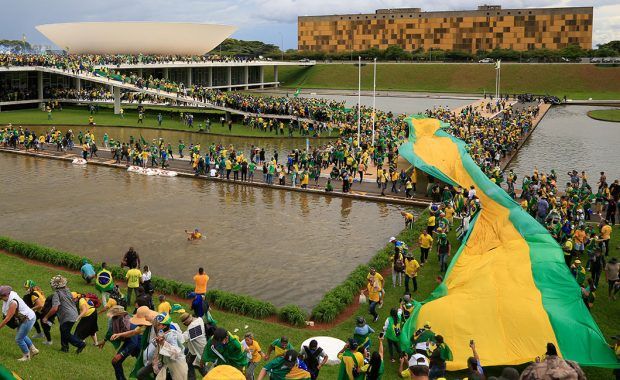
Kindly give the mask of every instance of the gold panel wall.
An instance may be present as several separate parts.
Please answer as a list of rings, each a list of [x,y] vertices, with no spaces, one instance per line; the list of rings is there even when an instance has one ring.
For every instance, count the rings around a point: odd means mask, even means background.
[[[385,49],[391,45],[398,45],[409,52],[421,48],[428,51],[430,48],[474,53],[479,50],[491,50],[495,48],[504,48],[522,51],[543,48],[554,50],[563,48],[570,45],[578,45],[585,49],[592,49],[592,34],[593,16],[592,7],[579,7],[577,8],[554,8],[427,12],[414,12],[394,10],[372,14],[361,14],[322,16],[304,16],[298,18],[298,50],[303,51],[319,51],[332,53],[365,50],[371,48]]]

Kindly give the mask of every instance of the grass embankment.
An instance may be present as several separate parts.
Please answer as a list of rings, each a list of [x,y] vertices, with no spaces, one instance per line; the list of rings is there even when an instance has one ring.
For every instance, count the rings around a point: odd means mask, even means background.
[[[181,131],[198,132],[200,123],[204,128],[207,117],[211,122],[211,128],[209,133],[201,132],[205,134],[221,135],[241,137],[288,137],[288,128],[285,128],[285,135],[276,135],[272,132],[253,129],[240,123],[238,117],[233,117],[234,122],[231,132],[226,124],[223,128],[219,120],[222,113],[217,111],[193,110],[188,111],[194,115],[193,127],[189,128],[181,119],[180,112],[189,112],[186,110],[182,110],[166,108],[146,110],[143,124],[138,124],[137,110],[125,108],[124,117],[114,114],[112,109],[107,107],[100,107],[98,112],[93,114],[95,125],[142,128],[151,128]],[[28,125],[47,125],[51,126],[64,125],[88,126],[90,113],[86,107],[66,107],[61,111],[52,111],[52,120],[48,120],[47,113],[36,109],[25,109],[0,112],[0,128],[12,122],[13,126]],[[161,111],[163,119],[161,126],[158,125],[157,116]],[[296,130],[293,137],[301,137],[300,133]]]
[[[503,64],[501,70],[501,92],[518,93],[550,94],[560,97],[566,96],[573,99],[620,99],[620,67],[603,67],[587,64]],[[495,72],[493,64],[377,64],[377,90],[456,93],[494,93],[495,83]],[[297,88],[307,88],[358,89],[358,70],[355,64],[319,64],[312,67],[283,66],[279,68],[279,79],[284,87]],[[373,81],[373,64],[366,64],[362,69],[362,89],[372,91]],[[266,77],[266,81],[272,81],[270,72]]]
[[[590,111],[586,114],[590,117],[597,120],[612,122],[620,122],[620,109],[609,109],[607,110],[596,110]]]
[[[78,357],[73,352],[66,354],[59,352],[59,333],[56,324],[52,330],[54,345],[50,347],[40,344],[40,340],[35,341],[42,353],[29,362],[20,363],[15,360],[20,356],[19,350],[14,342],[14,330],[4,329],[0,330],[0,355],[3,365],[19,374],[26,379],[37,379],[41,378],[70,380],[83,378],[86,373],[90,379],[108,379],[114,376],[110,361],[114,353],[110,344],[102,351],[90,346]],[[370,321],[366,305],[362,305],[342,323],[327,329],[299,329],[283,325],[218,311],[212,312],[219,325],[242,337],[246,331],[253,331],[264,350],[272,340],[282,335],[287,335],[296,348],[306,339],[313,336],[327,335],[345,339],[352,335],[356,315],[363,315]],[[0,282],[17,288],[18,293],[23,293],[21,286],[26,279],[31,279],[40,284],[46,294],[50,294],[49,280],[53,275],[61,273],[68,278],[70,289],[82,292],[93,291],[93,287],[85,284],[79,275],[70,272],[58,270],[45,265],[35,265],[20,258],[0,253]],[[608,300],[603,278],[593,313],[600,328],[607,337],[617,332],[616,319],[620,312],[620,303]],[[432,253],[430,261],[422,270],[418,278],[419,288],[414,297],[421,300],[427,297],[436,286],[436,277],[439,273],[436,256]],[[397,305],[400,297],[403,293],[403,288],[393,289],[389,274],[386,278],[386,290],[385,307],[378,309],[381,318],[376,323],[368,322],[377,331],[381,329],[391,306]],[[404,230],[399,237],[413,247],[422,224],[417,222],[415,230]],[[612,378],[611,370],[593,368],[584,368],[589,378]],[[386,365],[384,379],[397,379],[397,364],[390,363],[386,347]],[[320,378],[333,379],[337,377],[337,366],[323,367]],[[618,231],[614,231],[612,242],[612,254],[617,256],[620,239]],[[101,316],[99,320],[100,331],[99,336],[103,336],[106,324],[105,317]],[[498,375],[502,368],[485,368],[488,375]],[[449,373],[448,379],[461,378],[467,375],[463,372]],[[126,360],[125,368],[127,375],[134,364],[134,358]],[[455,251],[458,245],[453,232],[449,236]],[[372,339],[372,350],[377,348],[376,334]],[[59,374],[58,368],[70,369]],[[419,249],[415,248],[415,255],[419,259]],[[178,314],[173,317],[178,321]]]

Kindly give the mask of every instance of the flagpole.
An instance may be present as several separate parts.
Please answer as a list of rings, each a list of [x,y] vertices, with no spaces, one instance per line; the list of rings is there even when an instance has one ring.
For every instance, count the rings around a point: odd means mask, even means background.
[[[357,127],[358,131],[357,136],[357,142],[358,148],[360,145],[361,122],[361,56],[358,56],[358,118]]]
[[[375,56],[374,60],[373,75],[373,101],[372,122],[372,145],[374,145],[375,139],[375,125],[376,109],[375,111],[376,105],[376,65],[377,59]]]

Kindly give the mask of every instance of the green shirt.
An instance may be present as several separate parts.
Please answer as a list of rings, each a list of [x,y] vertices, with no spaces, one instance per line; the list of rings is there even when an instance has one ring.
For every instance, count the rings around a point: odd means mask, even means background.
[[[286,376],[292,369],[284,365],[285,361],[283,357],[277,357],[267,363],[263,368],[266,370],[270,377],[270,380],[284,380]]]
[[[239,369],[248,365],[248,358],[242,349],[239,341],[229,333],[229,340],[226,344],[215,348],[219,355],[214,350],[214,343],[212,337],[207,343],[203,352],[202,361],[206,363],[215,363],[215,365],[225,364],[230,365]]]

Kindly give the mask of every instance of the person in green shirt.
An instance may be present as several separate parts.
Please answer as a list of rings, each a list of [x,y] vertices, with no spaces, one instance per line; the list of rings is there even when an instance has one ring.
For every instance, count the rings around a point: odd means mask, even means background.
[[[179,140],[178,149],[179,154],[180,158],[183,158],[183,150],[185,149],[185,145],[182,140]]]
[[[275,358],[267,363],[261,370],[257,379],[262,380],[269,376],[269,380],[299,379],[297,380],[309,380],[311,377],[309,372],[298,367],[298,354],[294,349],[289,349],[281,356]]]
[[[256,164],[252,161],[250,161],[248,167],[248,181],[250,182],[254,182],[254,173],[256,169]]]
[[[292,350],[294,347],[290,344],[288,339],[286,336],[282,336],[282,337],[275,340],[271,343],[268,349],[266,356],[268,358],[270,357],[272,352],[275,352],[275,357],[279,357],[284,355],[288,350]]]
[[[338,380],[361,380],[364,378],[364,374],[361,369],[364,364],[364,357],[358,350],[358,343],[351,337],[348,342],[338,354],[338,358],[341,359],[338,376]]]
[[[394,354],[394,349],[399,356],[401,354],[400,341],[400,335],[403,323],[402,310],[393,307],[390,311],[390,316],[386,319],[383,330],[385,337],[388,341],[388,347],[390,355],[391,361],[394,362],[396,361]]]
[[[226,364],[242,370],[248,365],[248,358],[241,346],[241,344],[238,339],[233,336],[226,330],[222,328],[216,328],[212,336],[208,341],[203,352],[201,360],[202,363],[211,363],[215,366]]]

